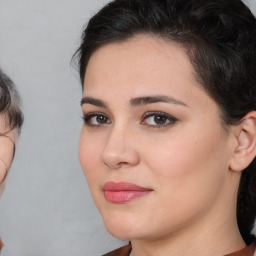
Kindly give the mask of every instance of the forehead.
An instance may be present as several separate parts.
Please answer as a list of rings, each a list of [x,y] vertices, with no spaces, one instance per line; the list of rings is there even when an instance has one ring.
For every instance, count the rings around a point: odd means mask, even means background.
[[[89,61],[84,82],[84,89],[87,94],[92,89],[95,93],[98,88],[101,92],[111,90],[111,87],[119,84],[119,89],[122,88],[137,90],[144,87],[148,88],[151,86],[157,89],[165,82],[173,85],[182,83],[184,82],[192,84],[197,84],[194,70],[189,58],[186,53],[185,49],[171,41],[160,38],[147,35],[139,35],[137,36],[122,42],[111,43],[103,46],[94,52]]]

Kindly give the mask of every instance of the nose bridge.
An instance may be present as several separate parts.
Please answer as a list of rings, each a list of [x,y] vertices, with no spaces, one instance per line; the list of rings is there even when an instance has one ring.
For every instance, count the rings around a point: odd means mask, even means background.
[[[130,125],[127,125],[120,123],[118,124],[114,124],[112,128],[109,132],[102,154],[102,160],[104,164],[111,168],[119,168],[120,166],[127,165],[135,165],[138,161],[138,157],[132,138],[132,134],[131,127],[128,126]]]

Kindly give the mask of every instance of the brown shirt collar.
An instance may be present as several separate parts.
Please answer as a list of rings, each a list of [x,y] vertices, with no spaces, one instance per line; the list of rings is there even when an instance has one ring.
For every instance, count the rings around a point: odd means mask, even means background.
[[[106,254],[102,255],[103,256],[129,256],[129,255],[131,251],[131,245],[127,245],[127,246],[122,247]],[[249,246],[244,248],[243,249],[233,253],[224,256],[253,256],[255,251],[255,247],[253,246]]]
[[[252,246],[248,246],[236,252],[226,255],[227,256],[253,256],[255,251],[255,246],[250,245]]]

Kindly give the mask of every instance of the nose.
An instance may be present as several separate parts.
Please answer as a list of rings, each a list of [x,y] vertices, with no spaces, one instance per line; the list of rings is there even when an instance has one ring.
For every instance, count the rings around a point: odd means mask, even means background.
[[[139,162],[139,155],[136,149],[136,143],[135,138],[132,132],[127,128],[123,127],[124,128],[116,128],[112,129],[109,134],[104,148],[102,154],[102,162],[108,167],[112,169],[119,169],[119,168],[127,166],[127,167],[136,166]]]

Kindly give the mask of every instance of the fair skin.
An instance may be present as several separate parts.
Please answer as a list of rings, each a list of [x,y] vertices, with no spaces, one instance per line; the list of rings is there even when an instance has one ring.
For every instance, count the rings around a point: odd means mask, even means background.
[[[140,35],[123,42],[113,43],[103,46],[94,52],[87,66],[82,104],[82,109],[85,121],[81,134],[79,152],[80,161],[85,174],[94,200],[103,218],[107,230],[117,238],[132,241],[132,256],[170,255],[181,256],[220,256],[240,249],[245,246],[237,227],[236,216],[236,197],[242,168],[249,164],[250,159],[245,163],[242,156],[238,154],[239,140],[243,124],[225,130],[221,122],[219,108],[196,81],[194,69],[184,49],[169,41],[144,35]],[[128,201],[118,201],[126,193],[116,195],[112,201],[108,197],[104,186],[107,182],[135,184],[147,189],[146,193],[130,200],[133,194],[129,194]],[[241,143],[248,143],[246,136],[242,136]],[[254,148],[251,157],[255,156]]]
[[[9,131],[10,128],[8,126],[6,120],[4,116],[0,116],[0,130],[3,135],[0,135],[0,195],[3,192],[5,185],[6,176],[10,168],[13,159],[14,147],[15,144],[17,139],[17,131],[15,130]]]

